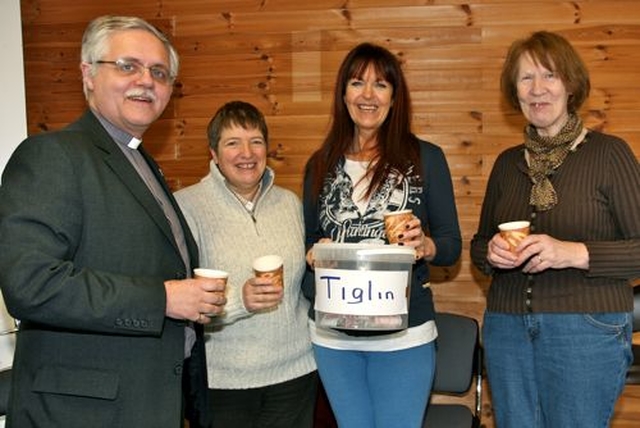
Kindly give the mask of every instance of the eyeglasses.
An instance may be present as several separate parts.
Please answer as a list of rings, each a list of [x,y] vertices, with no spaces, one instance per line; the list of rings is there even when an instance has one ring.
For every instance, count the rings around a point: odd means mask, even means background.
[[[93,63],[98,64],[107,64],[114,65],[117,71],[124,76],[143,75],[145,70],[149,70],[150,75],[153,80],[161,84],[171,84],[176,76],[172,76],[168,68],[163,65],[144,66],[140,61],[133,59],[118,59],[114,61],[97,60]]]

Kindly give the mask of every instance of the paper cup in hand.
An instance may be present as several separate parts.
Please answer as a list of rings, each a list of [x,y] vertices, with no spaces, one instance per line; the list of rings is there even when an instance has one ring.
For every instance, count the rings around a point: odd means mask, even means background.
[[[194,271],[194,278],[201,278],[222,279],[224,286],[224,290],[218,293],[224,296],[226,293],[226,287],[229,274],[226,271],[213,269],[203,268],[195,268]],[[209,317],[213,317],[218,316],[215,314],[202,314]]]
[[[225,285],[228,278],[228,272],[221,270],[212,269],[204,268],[195,268],[194,271],[194,276],[197,278],[203,278],[224,279]]]
[[[399,211],[388,212],[384,214],[384,222],[386,235],[390,244],[395,244],[399,242],[398,236],[406,231],[406,223],[413,219],[412,210],[401,210]]]
[[[213,269],[203,268],[195,268],[194,271],[194,276],[197,278],[203,278],[222,279],[225,287],[226,292],[226,286],[229,274],[226,271]]]
[[[255,259],[252,266],[256,277],[273,278],[273,284],[283,287],[284,286],[283,277],[283,258],[277,255],[267,255]]]
[[[511,252],[512,250],[513,252],[518,245],[530,232],[530,221],[513,221],[511,222],[503,223],[498,226],[500,233],[501,237],[509,243]]]

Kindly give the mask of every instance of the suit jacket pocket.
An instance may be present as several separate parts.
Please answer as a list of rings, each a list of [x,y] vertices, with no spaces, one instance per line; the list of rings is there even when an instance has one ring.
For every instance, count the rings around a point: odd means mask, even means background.
[[[84,368],[57,366],[44,366],[37,371],[32,391],[37,392],[76,396],[109,400],[114,400],[117,396],[119,384],[119,377],[117,373],[110,371]]]

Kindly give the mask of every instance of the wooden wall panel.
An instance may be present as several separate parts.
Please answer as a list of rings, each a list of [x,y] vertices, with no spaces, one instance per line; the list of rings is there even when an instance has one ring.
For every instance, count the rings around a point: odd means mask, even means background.
[[[277,183],[301,194],[302,170],[310,154],[319,146],[327,129],[337,68],[348,50],[362,40],[385,45],[401,59],[410,85],[414,111],[413,123],[416,134],[443,147],[451,169],[464,242],[463,258],[454,267],[434,269],[432,285],[438,309],[467,314],[481,319],[489,280],[472,267],[468,253],[470,240],[475,231],[486,184],[493,163],[500,152],[522,140],[523,118],[505,105],[499,94],[499,72],[509,43],[538,29],[557,31],[569,38],[579,50],[592,74],[592,94],[581,112],[587,125],[625,138],[640,158],[640,9],[634,0],[541,0],[524,3],[520,0],[317,0],[311,2],[296,0],[156,0],[93,2],[62,0],[22,0],[22,11],[28,126],[29,134],[60,128],[75,119],[85,108],[79,69],[80,39],[87,22],[97,15],[111,13],[138,15],[157,25],[172,38],[181,56],[181,69],[170,105],[157,123],[145,135],[144,144],[161,165],[174,190],[195,183],[208,171],[209,159],[206,126],[215,109],[230,99],[242,99],[256,104],[267,116],[271,137],[269,164],[276,170]],[[632,426],[640,411],[637,389],[629,389],[617,407],[614,427]],[[492,428],[490,396],[486,396],[484,423]]]

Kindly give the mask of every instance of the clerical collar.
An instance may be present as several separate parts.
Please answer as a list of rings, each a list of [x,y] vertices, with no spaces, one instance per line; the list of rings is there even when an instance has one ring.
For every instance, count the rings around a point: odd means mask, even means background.
[[[142,142],[143,141],[135,137],[132,137],[130,141],[127,145],[129,148],[137,150],[139,146]]]
[[[125,131],[122,130],[114,125],[96,111],[92,110],[92,111],[98,120],[102,125],[110,136],[120,145],[125,146],[136,151],[143,140],[141,140]]]

